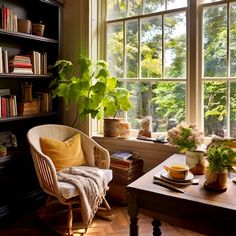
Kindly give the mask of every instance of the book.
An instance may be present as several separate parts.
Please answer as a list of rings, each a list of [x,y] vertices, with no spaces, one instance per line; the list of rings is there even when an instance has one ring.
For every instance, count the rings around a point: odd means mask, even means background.
[[[182,192],[182,193],[185,192],[188,187],[193,184],[192,181],[184,182],[177,182],[170,179],[164,178],[163,179],[162,174],[163,172],[161,171],[153,176],[153,183],[163,186],[175,191]]]
[[[3,60],[2,47],[0,47],[0,73],[3,73]]]
[[[133,152],[123,151],[118,151],[111,154],[112,159],[113,158],[116,158],[124,160],[126,160],[135,154],[131,153]]]
[[[131,157],[125,160],[111,157],[111,166],[114,167],[129,168],[131,168],[137,161],[141,159],[142,158],[138,155],[133,154]]]
[[[25,68],[13,67],[8,68],[10,69],[10,73],[23,74],[33,74],[32,68]]]
[[[8,52],[9,51],[5,50],[2,52],[3,56],[3,72],[5,73],[9,73],[8,58]]]

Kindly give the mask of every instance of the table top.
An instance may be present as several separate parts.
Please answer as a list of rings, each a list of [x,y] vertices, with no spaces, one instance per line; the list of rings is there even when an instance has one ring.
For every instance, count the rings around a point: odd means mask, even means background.
[[[232,211],[236,214],[236,184],[229,179],[229,185],[227,191],[220,193],[216,192],[208,191],[204,188],[205,176],[203,175],[196,175],[195,178],[199,178],[200,180],[198,185],[192,185],[188,187],[184,193],[177,192],[153,183],[153,176],[163,170],[163,166],[166,165],[185,163],[186,156],[182,154],[174,154],[165,161],[138,179],[127,186],[128,191],[139,193],[140,192],[145,192],[149,194],[155,194],[155,196],[166,197],[170,200],[171,199],[175,200],[180,199],[190,202],[199,203],[200,205],[204,205],[211,206],[215,209],[216,208],[222,208],[227,211],[227,210]]]

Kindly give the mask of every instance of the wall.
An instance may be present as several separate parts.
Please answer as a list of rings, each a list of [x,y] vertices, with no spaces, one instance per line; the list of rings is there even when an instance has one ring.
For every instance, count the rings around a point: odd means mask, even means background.
[[[89,55],[90,41],[90,8],[89,8],[91,0],[64,0],[64,6],[62,18],[63,18],[62,23],[62,49],[61,58],[65,59],[70,60],[74,63],[78,59],[80,54]],[[76,114],[77,108],[76,110],[76,105],[72,105],[68,111],[64,106],[62,117],[62,121],[63,123],[71,126],[73,124]],[[75,127],[81,130],[87,134],[91,134],[89,123],[89,118],[83,121],[79,120],[76,123]]]

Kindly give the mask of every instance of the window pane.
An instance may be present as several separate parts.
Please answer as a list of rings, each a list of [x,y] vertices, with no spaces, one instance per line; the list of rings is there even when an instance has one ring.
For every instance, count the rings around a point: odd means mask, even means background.
[[[129,21],[127,22],[126,23],[126,67],[126,77],[129,78],[137,78],[138,74],[138,22],[136,21]]]
[[[184,12],[185,13],[180,13],[176,15],[171,15],[165,16],[164,20],[165,46],[165,58],[164,62],[165,74],[165,78],[186,78],[186,13]]]
[[[124,74],[124,65],[123,40],[123,24],[121,23],[115,23],[113,24],[109,24],[107,27],[107,57],[108,65],[111,75],[119,78],[123,78]]]
[[[131,91],[133,103],[134,105],[132,110],[128,111],[128,121],[131,122],[131,127],[134,129],[139,129],[139,122],[143,117],[148,116],[152,117],[152,132],[166,132],[170,128],[174,126],[181,121],[185,120],[185,83],[173,83],[175,82],[167,83],[160,83],[154,84],[142,82],[143,83],[128,83],[128,89]]]
[[[211,7],[204,9],[203,16],[203,36],[204,58],[204,77],[222,77],[227,76],[227,5],[220,5],[218,6]]]
[[[235,77],[236,77],[236,4],[232,4],[230,10],[230,44],[229,43],[230,51],[230,76]]]
[[[226,129],[227,103],[227,84],[222,82],[205,82],[204,85],[204,127],[205,135],[208,136],[215,134],[224,137],[225,131],[226,133]]]
[[[129,0],[128,11],[128,16],[136,16],[142,14],[142,0]]]
[[[153,18],[148,18],[141,20],[141,64],[142,78],[161,78],[162,74],[162,20],[161,16]]]
[[[107,18],[108,20],[113,19],[119,18],[126,17],[127,7],[127,0],[107,0]]]
[[[187,0],[180,0],[182,1],[178,0],[167,0],[167,10],[180,8],[185,7],[187,7]]]
[[[236,82],[234,82],[230,84],[231,89],[230,92],[230,137],[232,137],[236,138]]]
[[[149,13],[163,11],[165,8],[165,0],[144,0],[144,13]]]

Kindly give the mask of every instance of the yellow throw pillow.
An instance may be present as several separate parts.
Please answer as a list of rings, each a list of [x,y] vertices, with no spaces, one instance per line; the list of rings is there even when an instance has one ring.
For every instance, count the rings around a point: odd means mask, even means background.
[[[45,137],[40,137],[40,143],[42,151],[45,155],[49,156],[53,162],[57,171],[58,171],[64,168],[73,166],[77,166],[85,164],[86,162],[81,145],[80,134],[78,133],[69,139],[65,141],[60,141],[53,138]]]

